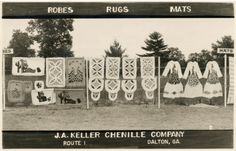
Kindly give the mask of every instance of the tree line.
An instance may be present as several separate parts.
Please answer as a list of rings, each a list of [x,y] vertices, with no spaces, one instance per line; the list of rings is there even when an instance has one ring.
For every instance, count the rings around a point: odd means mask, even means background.
[[[6,58],[6,71],[11,70],[11,57],[33,57],[37,56],[42,57],[73,57],[75,52],[71,51],[72,45],[72,37],[70,33],[74,30],[73,27],[73,19],[33,19],[28,22],[28,26],[25,31],[17,30],[13,31],[12,39],[10,40],[8,48],[13,48],[14,54]],[[154,32],[149,34],[147,39],[144,41],[146,45],[140,48],[144,50],[144,54],[136,54],[141,57],[148,56],[161,57],[161,66],[164,66],[167,62],[171,60],[175,60],[180,62],[181,66],[186,66],[186,62],[191,61],[198,61],[200,68],[205,67],[206,63],[210,60],[216,60],[220,66],[223,66],[224,60],[223,55],[217,53],[217,48],[234,48],[234,41],[231,36],[223,36],[222,39],[218,40],[214,43],[212,43],[212,50],[202,50],[198,53],[191,53],[187,59],[180,49],[176,47],[168,47],[164,40],[162,35],[158,32],[154,31]],[[105,56],[114,57],[120,57],[129,56],[125,54],[126,51],[116,39],[113,43],[109,48],[104,50]],[[30,47],[36,43],[39,45],[39,52]]]
[[[152,56],[161,58],[161,66],[165,66],[166,65],[168,61],[172,60],[177,61],[181,64],[181,66],[185,67],[188,61],[197,61],[201,69],[204,69],[208,61],[214,60],[217,61],[220,66],[224,66],[224,55],[222,54],[217,53],[217,49],[220,48],[234,48],[234,41],[231,36],[225,36],[221,37],[221,39],[216,41],[216,42],[211,44],[211,46],[212,50],[210,50],[204,49],[199,52],[190,53],[188,57],[186,58],[185,56],[179,48],[175,47],[168,47],[167,43],[166,45],[162,36],[159,32],[154,31],[153,33],[149,34],[148,38],[144,41],[146,46],[140,47],[144,50],[144,54],[137,54],[137,56],[143,57],[147,57]],[[106,56],[121,57],[128,56],[124,54],[126,49],[122,49],[121,46],[118,41],[115,40],[113,44],[113,45],[110,46],[110,50],[105,50]],[[232,56],[234,55],[229,55]]]

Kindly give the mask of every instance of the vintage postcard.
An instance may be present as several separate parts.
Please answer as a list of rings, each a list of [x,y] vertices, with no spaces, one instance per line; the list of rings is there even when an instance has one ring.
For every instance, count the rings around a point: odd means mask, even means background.
[[[234,149],[234,143],[234,54],[235,25],[234,10],[234,4],[229,2],[111,2],[56,2],[2,2],[2,54],[1,58],[2,90],[2,149],[69,149],[74,148],[99,149],[110,148],[136,149],[140,148],[147,149]]]

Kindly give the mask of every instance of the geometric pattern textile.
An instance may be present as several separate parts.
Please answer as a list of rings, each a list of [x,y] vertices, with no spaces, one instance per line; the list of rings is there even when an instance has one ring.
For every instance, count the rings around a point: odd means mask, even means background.
[[[95,78],[90,78],[89,81],[89,89],[91,92],[91,97],[94,101],[98,101],[100,98],[100,92],[103,90],[104,86],[104,81],[103,79]]]
[[[118,57],[107,57],[106,60],[106,78],[109,79],[119,79],[120,69],[120,58]]]
[[[142,57],[140,58],[141,66],[141,78],[145,78],[154,77],[155,75],[155,57]]]
[[[49,87],[65,87],[65,59],[63,58],[46,58],[46,86]]]
[[[135,79],[136,77],[137,70],[137,66],[136,59],[125,57],[123,58],[122,59],[122,74],[124,79]]]
[[[111,79],[113,80],[105,80],[105,89],[108,93],[109,100],[114,101],[117,99],[117,95],[119,90],[120,90],[120,80],[115,80]]]
[[[45,60],[44,58],[40,58],[34,57],[36,58],[20,57],[13,57],[12,60],[12,75],[23,76],[43,76],[45,73]]]
[[[135,80],[122,80],[122,85],[121,83],[122,89],[125,93],[125,98],[128,100],[132,100],[134,95],[135,90],[136,92],[137,86],[137,81]]]
[[[91,60],[90,58],[89,65],[89,77],[92,78],[104,78],[104,58],[92,58]]]
[[[68,57],[70,58],[66,58],[65,62],[66,68],[65,76],[66,78],[66,87],[84,87],[85,85],[85,62],[84,58],[72,58]]]
[[[91,90],[91,97],[93,101],[98,101],[100,98],[100,92],[103,90],[104,86],[104,79],[103,81],[104,75],[104,58],[91,58],[89,61],[89,87],[88,85],[90,92]]]
[[[142,87],[145,91],[146,97],[149,99],[153,99],[154,95],[154,91],[157,87],[157,81],[156,77],[149,77],[151,78],[146,78],[142,79],[141,86],[142,84]]]

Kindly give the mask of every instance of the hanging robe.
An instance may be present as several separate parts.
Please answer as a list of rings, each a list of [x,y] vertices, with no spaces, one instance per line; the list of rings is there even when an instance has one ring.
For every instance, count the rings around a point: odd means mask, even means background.
[[[181,68],[179,62],[175,61],[169,61],[166,66],[163,72],[162,76],[168,77],[167,83],[166,84],[164,88],[163,98],[170,98],[175,99],[173,98],[181,97],[183,92],[183,86],[180,80],[181,77],[182,79],[182,73]]]
[[[204,71],[203,78],[207,78],[206,85],[205,83],[203,91],[204,93],[204,97],[208,98],[217,97],[223,96],[221,82],[220,84],[219,78],[222,77],[222,74],[220,70],[219,66],[216,61],[209,61],[206,66],[205,73]]]
[[[184,90],[183,97],[188,98],[202,97],[203,95],[203,87],[199,80],[201,77],[202,79],[202,74],[199,67],[198,63],[194,61],[195,62],[188,62],[187,66],[184,73],[183,79],[187,79],[187,83]]]

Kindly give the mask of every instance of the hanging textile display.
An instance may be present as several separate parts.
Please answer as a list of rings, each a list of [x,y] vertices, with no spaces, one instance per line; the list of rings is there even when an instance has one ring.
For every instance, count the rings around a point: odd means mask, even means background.
[[[129,58],[126,57],[122,58],[122,75],[124,79],[134,79],[136,78],[137,70],[137,63],[135,58]]]
[[[26,93],[30,93],[31,91],[32,89],[33,91],[33,85],[32,81],[23,81],[23,84],[24,90]]]
[[[91,92],[91,97],[94,101],[98,101],[100,98],[100,92],[103,90],[104,86],[104,58],[91,58],[89,62],[89,89]]]
[[[92,58],[91,60],[90,58],[89,65],[89,74],[90,78],[104,78],[104,58]]]
[[[85,102],[86,99],[85,94],[83,91],[79,91],[75,89],[72,89],[68,90],[56,91],[57,102],[55,103],[60,104],[83,104],[81,103]],[[61,101],[58,101],[59,100]]]
[[[122,80],[122,89],[125,93],[125,98],[128,100],[132,100],[133,98],[135,90],[136,92],[137,86],[137,82],[138,81],[129,79],[127,80]]]
[[[91,92],[91,97],[94,101],[98,101],[100,98],[100,93],[103,89],[104,85],[104,81],[103,79],[95,78],[90,78],[89,81],[89,89]]]
[[[234,102],[234,57],[229,57],[229,87],[228,98],[227,103],[229,104],[233,104]]]
[[[149,99],[153,99],[154,97],[154,91],[157,87],[157,81],[155,77],[155,57],[142,57],[140,58],[141,66],[141,76],[142,80],[141,84],[143,89],[145,90],[145,94],[148,100]]]
[[[182,73],[181,68],[179,62],[175,61],[169,61],[166,66],[163,72],[162,76],[167,77],[168,75],[168,79],[166,84],[164,88],[163,97],[165,98],[169,98],[173,99],[179,97],[181,97],[183,93],[183,85],[180,80],[181,77],[182,79]]]
[[[106,60],[106,78],[109,79],[119,79],[120,69],[120,58],[118,57],[107,57]]]
[[[205,86],[204,84],[203,94],[204,92],[204,97],[208,98],[217,97],[223,96],[221,82],[220,84],[219,78],[222,77],[223,77],[218,64],[216,61],[209,61],[206,66],[205,73],[204,71],[203,78],[207,79]]]
[[[184,90],[183,97],[188,98],[202,97],[203,95],[203,87],[199,80],[200,79],[202,78],[202,74],[199,67],[198,63],[196,61],[192,62],[188,62],[188,63],[183,76],[183,79],[187,79],[187,83]]]
[[[114,101],[117,99],[118,92],[120,89],[120,82],[119,78],[120,72],[120,58],[118,57],[107,57],[106,60],[106,74],[105,89],[108,93],[109,100]]]
[[[33,90],[31,91],[32,103],[34,105],[45,105],[52,104],[56,103],[56,96],[54,92],[54,89],[44,89],[42,90]]]
[[[23,76],[41,76],[45,75],[45,59],[43,58],[37,58],[19,57],[13,57],[12,60],[12,75]]]
[[[65,59],[63,58],[46,58],[46,86],[49,87],[65,87]]]
[[[66,58],[65,60],[66,70],[65,74],[66,82],[66,87],[84,87],[85,85],[85,62],[84,58]]]
[[[122,75],[124,80],[122,80],[121,86],[123,91],[125,92],[125,98],[128,100],[132,100],[135,92],[137,88],[137,81],[135,80],[137,73],[137,63],[135,58],[131,58],[125,57],[123,58],[122,59]]]
[[[157,81],[156,77],[151,77],[149,78],[145,78],[143,79],[141,85],[142,83],[142,86],[145,91],[145,92],[147,99],[153,99],[154,97],[154,90],[157,89]]]
[[[155,75],[155,57],[142,57],[140,58],[141,66],[141,77],[144,78],[154,77]]]
[[[120,89],[120,80],[116,80],[112,79],[113,80],[105,80],[105,89],[108,93],[109,100],[114,101],[117,99],[118,92]]]
[[[35,81],[34,84],[34,89],[36,90],[40,90],[44,89],[44,81]]]
[[[8,101],[12,103],[17,103],[24,102],[25,98],[25,96],[24,85],[22,81],[16,80],[10,80],[9,82],[8,80],[8,84],[7,91]]]

